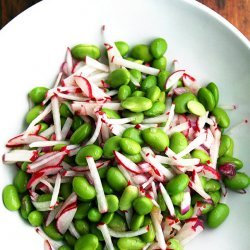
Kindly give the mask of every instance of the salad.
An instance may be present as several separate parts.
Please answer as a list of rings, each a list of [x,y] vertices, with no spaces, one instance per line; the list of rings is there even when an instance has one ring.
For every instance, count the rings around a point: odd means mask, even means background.
[[[3,155],[3,163],[14,164],[18,167],[13,183],[3,189],[3,201],[7,209],[14,211],[19,210],[22,218],[30,223],[44,239],[44,249],[75,250],[119,249],[124,250],[169,249],[180,250],[207,227],[216,229],[229,217],[229,208],[226,203],[227,189],[244,193],[249,184],[249,178],[241,169],[244,163],[233,156],[234,146],[233,139],[224,132],[230,125],[230,119],[225,109],[219,106],[219,90],[216,83],[202,84],[179,65],[178,60],[168,63],[165,55],[168,45],[164,38],[156,38],[149,44],[139,44],[130,49],[128,44],[123,41],[113,42],[105,25],[102,29],[105,51],[102,56],[99,46],[94,45],[80,44],[68,49],[56,81],[50,89],[46,87],[36,87],[29,92],[30,109],[26,115],[27,129],[9,140],[6,145],[10,150]]]

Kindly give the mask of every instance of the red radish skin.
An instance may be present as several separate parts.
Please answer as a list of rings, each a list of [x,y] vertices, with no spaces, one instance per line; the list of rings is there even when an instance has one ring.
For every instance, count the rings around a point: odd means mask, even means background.
[[[45,137],[35,134],[29,134],[28,137],[24,138],[23,135],[24,134],[21,134],[11,139],[7,142],[6,147],[17,147],[29,144],[33,142],[42,141],[47,141],[49,140]]]

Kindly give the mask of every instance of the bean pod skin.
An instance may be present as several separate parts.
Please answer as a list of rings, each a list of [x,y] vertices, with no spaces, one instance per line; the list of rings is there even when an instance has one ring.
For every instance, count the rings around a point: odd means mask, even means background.
[[[3,202],[6,208],[11,211],[17,211],[21,206],[21,201],[20,201],[16,187],[13,185],[7,185],[3,190],[2,196],[3,198]]]
[[[211,228],[216,228],[222,224],[225,221],[229,214],[229,208],[226,204],[220,203],[211,211],[207,214],[207,225]]]

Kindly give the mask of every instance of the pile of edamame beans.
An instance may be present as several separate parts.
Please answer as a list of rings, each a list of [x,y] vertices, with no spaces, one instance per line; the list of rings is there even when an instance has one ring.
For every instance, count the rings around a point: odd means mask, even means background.
[[[26,122],[31,131],[11,139],[6,145],[12,149],[4,157],[6,163],[16,163],[18,169],[12,184],[5,187],[3,191],[3,202],[9,211],[19,211],[22,218],[34,227],[39,227],[53,248],[61,250],[88,250],[111,249],[129,250],[152,249],[166,249],[182,250],[186,239],[182,232],[192,221],[205,223],[205,227],[216,228],[224,222],[229,214],[229,207],[223,202],[226,188],[235,191],[245,190],[249,184],[249,178],[242,170],[243,162],[234,156],[234,143],[232,138],[223,132],[230,126],[229,115],[219,105],[219,91],[217,85],[213,83],[197,87],[195,80],[183,71],[182,75],[174,79],[173,75],[181,70],[175,68],[170,70],[171,62],[167,62],[166,53],[168,45],[164,38],[158,38],[147,44],[141,44],[131,47],[125,41],[110,42],[107,51],[102,55],[99,46],[82,44],[76,45],[68,53],[57,86],[50,89],[43,87],[35,87],[28,94],[33,106],[26,115]],[[56,215],[65,202],[68,202],[73,193],[77,196],[74,213],[69,227],[63,234],[58,227]],[[95,187],[97,181],[93,176],[87,161],[88,156],[95,161],[101,186],[107,206],[105,211],[99,209],[101,200],[100,193]],[[89,81],[89,92],[84,92],[84,87],[73,77],[79,74],[84,77],[85,83]],[[98,64],[101,57],[109,57],[109,65]],[[35,157],[26,160],[20,154],[21,150],[26,154],[33,153]],[[47,208],[41,207],[52,200],[52,195],[57,201]],[[187,238],[196,233],[190,227],[185,233]],[[203,141],[192,148],[202,134],[207,134]],[[114,63],[116,58],[127,63],[128,67]],[[99,90],[105,98],[97,100],[94,95]],[[56,158],[60,152],[63,158],[46,161],[53,154]],[[152,68],[157,74],[146,74],[147,67]],[[108,229],[105,235],[99,228],[104,224]],[[86,58],[93,58],[94,64],[89,66]],[[193,82],[189,86],[184,79],[188,77]],[[54,210],[54,216],[48,224],[48,217]],[[175,220],[173,224],[167,222],[171,219]],[[170,82],[172,87],[166,88]],[[70,84],[64,84],[70,79]],[[35,164],[39,165],[36,171]]]

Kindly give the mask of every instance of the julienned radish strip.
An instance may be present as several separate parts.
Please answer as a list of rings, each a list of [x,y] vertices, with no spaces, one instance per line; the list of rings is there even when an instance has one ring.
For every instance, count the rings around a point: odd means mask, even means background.
[[[56,140],[60,141],[62,139],[61,128],[61,123],[59,107],[59,101],[57,96],[53,96],[51,100],[52,110],[53,119],[55,127],[55,130]]]
[[[65,59],[67,66],[67,75],[68,75],[72,74],[73,68],[73,60],[70,48],[67,48],[66,57],[66,61]]]
[[[187,159],[179,158],[176,159],[172,158],[165,157],[160,155],[156,155],[155,157],[159,162],[163,164],[174,165],[187,166],[198,165],[200,163],[200,159],[196,158]]]
[[[54,146],[60,144],[64,144],[68,145],[69,143],[69,141],[37,141],[39,142],[34,142],[30,144],[29,145],[30,148],[43,147],[47,147]]]
[[[62,204],[59,204],[59,205],[53,208],[54,209],[49,212],[47,217],[45,223],[46,226],[50,225],[55,218],[56,215],[61,208],[62,206]]]
[[[33,206],[39,211],[47,211],[51,210],[50,205],[50,201],[39,202],[33,201],[32,202]]]
[[[52,195],[51,201],[50,204],[50,208],[54,208],[54,207],[57,203],[57,201],[60,189],[61,183],[61,175],[58,173],[57,172],[56,179],[53,192]]]
[[[24,134],[21,134],[17,136],[13,138],[12,138],[7,142],[6,147],[16,147],[26,145],[31,143],[36,142],[48,141],[48,139],[40,135],[33,134],[29,134],[28,136],[24,138],[23,135]]]
[[[122,66],[126,68],[133,69],[135,69],[141,72],[146,74],[153,75],[157,76],[161,70],[154,68],[139,64],[135,62],[130,61],[125,59],[115,57],[114,56],[113,61],[116,65]]]
[[[185,70],[178,70],[174,72],[168,77],[168,78],[166,82],[165,87],[166,90],[169,89],[175,85],[182,77],[185,72]]]
[[[96,124],[96,128],[92,136],[89,140],[87,143],[86,141],[86,145],[93,144],[97,139],[100,133],[102,124],[102,116],[98,116],[98,118]]]
[[[174,117],[175,104],[172,104],[169,112],[168,119],[165,126],[164,125],[163,131],[166,132],[168,131],[166,130],[169,130],[170,125]]]
[[[80,235],[76,229],[73,222],[72,221],[69,227],[69,229],[68,229],[72,236],[73,235],[76,239],[80,238]]]
[[[168,130],[166,132],[167,135],[171,135],[176,132],[182,132],[188,129],[189,129],[189,123],[187,122],[183,122],[185,123],[182,123],[176,126],[172,127],[170,126]]]
[[[3,162],[7,163],[24,162],[31,162],[35,161],[38,157],[38,151],[34,150],[22,150],[16,149],[18,150],[13,150],[9,152],[4,154],[3,157]]]
[[[120,164],[117,165],[118,168],[124,176],[128,183],[132,183],[130,184],[136,186],[136,182],[135,184],[134,181],[132,177],[132,173],[131,173]]]
[[[181,207],[181,214],[184,214],[188,212],[190,208],[191,202],[191,196],[189,191],[185,192],[184,191],[184,196],[182,201],[181,204],[180,209]]]
[[[97,196],[98,209],[100,213],[104,213],[107,212],[108,208],[108,207],[104,192],[102,185],[102,183],[94,160],[93,157],[86,157],[86,159],[90,172],[91,175],[94,182],[94,186],[96,190]]]
[[[214,141],[212,145],[211,146],[210,151],[210,155],[211,163],[213,168],[216,169],[217,161],[219,153],[220,141],[221,136],[221,132],[217,127],[213,128],[211,127],[214,138]]]
[[[153,123],[161,123],[166,122],[166,121],[168,117],[168,115],[164,114],[162,115],[161,115],[151,118],[147,118],[142,121],[142,123],[150,124]]]
[[[110,232],[106,224],[105,224],[99,223],[101,224],[98,224],[97,228],[100,230],[103,236],[104,240],[106,244],[106,248],[109,250],[113,250],[116,248],[114,248],[110,233]]]
[[[41,136],[49,138],[55,131],[55,126],[53,125],[52,124],[49,128],[44,131],[40,133],[40,137]]]
[[[62,140],[65,140],[69,132],[72,125],[73,121],[70,117],[68,117],[65,122],[62,128],[61,135],[62,133]]]
[[[85,60],[86,65],[87,65],[101,71],[106,72],[108,73],[109,71],[109,67],[107,65],[103,64],[96,60],[88,56],[87,57],[86,55]]]
[[[170,197],[167,191],[162,184],[162,183],[159,184],[160,190],[161,192],[164,200],[167,206],[170,213],[170,215],[174,217],[175,215],[175,213],[174,206]]]
[[[148,232],[149,228],[150,227],[146,226],[145,227],[138,229],[140,230],[134,231],[127,231],[123,232],[115,231],[110,228],[108,228],[108,230],[111,236],[117,238],[133,237],[142,235]]]
[[[45,240],[44,243],[44,250],[53,250],[51,245],[49,241],[47,240]]]

